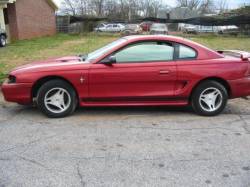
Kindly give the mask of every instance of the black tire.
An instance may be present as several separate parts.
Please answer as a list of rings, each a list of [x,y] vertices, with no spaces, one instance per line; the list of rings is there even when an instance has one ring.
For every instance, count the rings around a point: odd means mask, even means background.
[[[0,35],[0,47],[5,47],[7,43],[7,39],[5,35]]]
[[[37,105],[40,111],[50,118],[60,118],[65,117],[72,114],[75,110],[77,106],[77,97],[75,91],[70,84],[62,80],[56,79],[54,80],[49,81],[42,85],[38,92],[37,97]],[[61,89],[66,90],[70,98],[68,102],[68,106],[66,110],[62,112],[58,113],[53,112],[49,110],[46,106],[45,101],[46,94],[50,92],[52,90],[57,88]]]
[[[219,31],[218,33],[219,35],[223,35],[223,31]]]
[[[218,82],[210,80],[209,80],[201,83],[196,87],[192,95],[191,102],[193,110],[198,114],[204,116],[215,116],[221,113],[224,109],[227,103],[228,99],[228,93],[226,89],[223,85]],[[203,109],[206,108],[203,106],[208,106],[205,102],[203,101],[200,102],[200,98],[203,92],[204,93],[207,89],[209,92],[209,89],[214,89],[220,92],[220,93],[215,102],[220,103],[219,105],[218,103],[218,107],[217,110],[215,106],[214,111],[206,111],[210,109],[209,106],[208,109],[207,110]]]

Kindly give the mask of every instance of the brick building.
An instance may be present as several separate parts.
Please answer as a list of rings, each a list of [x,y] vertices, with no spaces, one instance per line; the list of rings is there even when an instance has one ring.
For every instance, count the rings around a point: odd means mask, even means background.
[[[9,37],[9,39],[13,40],[28,39],[36,37],[52,35],[56,33],[56,23],[55,12],[57,9],[57,7],[53,0],[0,0],[0,28],[5,29]]]

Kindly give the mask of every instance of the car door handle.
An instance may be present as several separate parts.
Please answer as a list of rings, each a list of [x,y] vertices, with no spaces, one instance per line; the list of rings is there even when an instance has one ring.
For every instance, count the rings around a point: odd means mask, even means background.
[[[161,69],[160,74],[170,74],[170,71],[168,70],[162,70]]]

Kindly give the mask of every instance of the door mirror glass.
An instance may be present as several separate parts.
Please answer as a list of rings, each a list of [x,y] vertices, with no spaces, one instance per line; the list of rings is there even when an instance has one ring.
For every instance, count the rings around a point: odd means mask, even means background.
[[[111,64],[116,63],[116,57],[114,56],[110,56],[109,59],[110,63],[113,63]]]

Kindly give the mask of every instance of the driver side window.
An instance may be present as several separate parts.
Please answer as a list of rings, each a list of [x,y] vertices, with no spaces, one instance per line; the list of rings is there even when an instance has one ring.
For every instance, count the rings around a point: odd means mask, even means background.
[[[149,62],[170,61],[172,61],[174,57],[174,47],[171,43],[161,42],[142,42],[136,44],[130,45],[127,47],[118,52],[114,55],[116,57],[116,61],[118,64],[121,63],[128,63]]]

